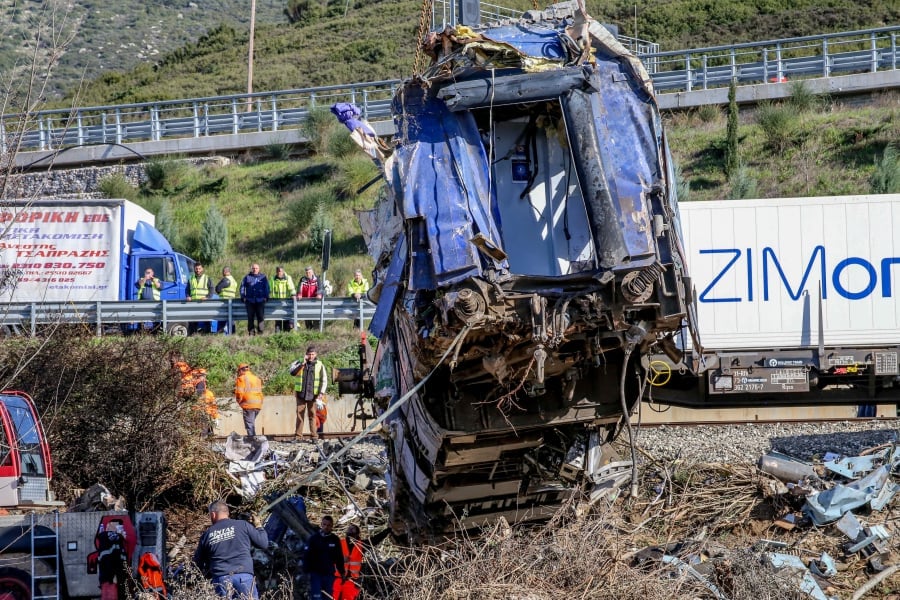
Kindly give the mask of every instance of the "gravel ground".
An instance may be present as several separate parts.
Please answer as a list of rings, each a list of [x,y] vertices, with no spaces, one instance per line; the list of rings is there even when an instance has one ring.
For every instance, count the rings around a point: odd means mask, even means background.
[[[761,455],[774,450],[802,460],[813,461],[820,460],[827,451],[850,456],[859,455],[861,451],[878,445],[897,441],[900,420],[874,420],[863,422],[847,422],[725,425],[677,426],[643,427],[637,431],[636,436],[640,448],[656,459],[682,459],[701,462],[724,463],[756,463]],[[619,442],[627,442],[627,432],[623,432]],[[620,444],[620,452],[624,446],[627,455],[627,444]]]

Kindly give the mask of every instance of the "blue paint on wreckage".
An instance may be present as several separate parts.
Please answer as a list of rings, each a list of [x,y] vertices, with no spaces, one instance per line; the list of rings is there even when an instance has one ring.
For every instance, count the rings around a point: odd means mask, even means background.
[[[592,64],[579,62],[577,46],[563,31],[529,24],[478,30],[483,47],[462,45],[399,90],[392,105],[398,134],[389,157],[372,156],[383,168],[389,191],[362,229],[376,263],[376,311],[369,330],[381,340],[374,359],[374,397],[383,406],[395,401],[431,370],[432,376],[390,420],[392,527],[415,538],[430,529],[466,528],[491,515],[518,521],[547,515],[546,508],[561,505],[576,480],[549,472],[587,448],[587,434],[603,440],[615,436],[623,406],[638,402],[639,356],[680,327],[688,305],[672,168],[650,83],[630,55],[605,50],[601,39]],[[532,135],[526,181],[513,178],[512,162],[503,164],[502,181],[498,155]],[[568,244],[569,225],[561,223],[570,213],[578,222],[577,243]],[[579,482],[596,482],[600,474],[583,467]],[[480,63],[485,57],[506,65],[491,72]],[[514,68],[516,52],[533,57]],[[447,365],[438,364],[445,352],[453,351]],[[533,261],[546,259],[546,265],[533,269]],[[469,515],[453,526],[453,515]]]
[[[501,224],[494,189],[489,190],[488,156],[471,112],[464,110],[451,112],[445,103],[418,85],[407,85],[393,101],[397,127],[403,139],[395,152],[398,195],[402,202],[403,219],[424,221],[424,226],[410,228],[420,234],[408,283],[409,290],[437,289],[481,274],[485,262],[469,241],[480,232],[502,249]],[[579,176],[593,180],[596,195],[605,191],[608,195],[608,206],[598,206],[595,200],[589,214],[603,269],[633,269],[657,261],[651,219],[662,207],[647,206],[646,193],[663,179],[662,131],[653,99],[627,72],[628,65],[616,57],[599,56],[596,66],[584,65],[572,68],[586,71],[586,89],[571,89],[565,96],[583,96],[577,113],[567,115],[567,132],[574,145],[584,138],[583,152],[574,152]],[[564,48],[558,32],[544,28],[506,27],[485,30],[483,36],[534,53],[540,57],[559,58]],[[494,73],[495,82],[520,69],[502,69]],[[491,73],[482,71],[480,77],[489,77]],[[593,199],[586,198],[590,210]],[[385,281],[387,287],[397,282]]]

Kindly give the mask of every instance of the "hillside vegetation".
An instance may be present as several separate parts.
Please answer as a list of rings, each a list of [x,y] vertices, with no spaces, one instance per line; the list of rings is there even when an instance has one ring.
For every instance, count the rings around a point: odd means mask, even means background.
[[[286,0],[295,22],[261,22],[255,37],[254,91],[277,90],[407,77],[412,73],[422,4],[408,0]],[[890,0],[874,0],[868,3],[839,0],[822,2],[779,0],[700,2],[693,0],[651,0],[639,6],[635,22],[633,2],[588,3],[588,10],[601,20],[619,25],[621,33],[657,42],[666,50],[734,43],[882,26],[900,22],[900,5]],[[242,12],[209,11],[202,31],[192,36],[195,41],[177,49],[171,44],[156,45],[161,54],[142,58],[133,70],[102,73],[85,65],[86,84],[77,102],[80,106],[230,94],[246,91],[248,28],[233,22]],[[529,0],[511,0],[497,3],[524,11],[534,6]],[[141,38],[136,25],[128,33],[126,45]],[[115,10],[131,14],[130,2]],[[77,37],[63,61],[77,50]],[[76,91],[70,78],[68,102]],[[232,19],[219,18],[224,14],[234,15]]]

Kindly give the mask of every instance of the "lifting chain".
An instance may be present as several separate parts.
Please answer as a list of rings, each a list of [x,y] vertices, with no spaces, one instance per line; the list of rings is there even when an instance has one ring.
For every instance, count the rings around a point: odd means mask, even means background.
[[[419,76],[424,72],[425,66],[425,55],[423,47],[424,42],[429,29],[429,23],[430,17],[433,7],[433,0],[423,0],[422,5],[417,36],[417,44],[414,65],[414,73]]]

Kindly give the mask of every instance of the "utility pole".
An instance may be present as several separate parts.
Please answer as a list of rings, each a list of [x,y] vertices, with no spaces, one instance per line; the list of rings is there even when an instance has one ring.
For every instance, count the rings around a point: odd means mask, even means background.
[[[248,75],[247,92],[248,96],[247,103],[247,112],[252,112],[253,108],[252,100],[249,96],[253,90],[253,73],[254,51],[255,25],[256,0],[251,0],[250,30],[249,35],[248,68]]]

